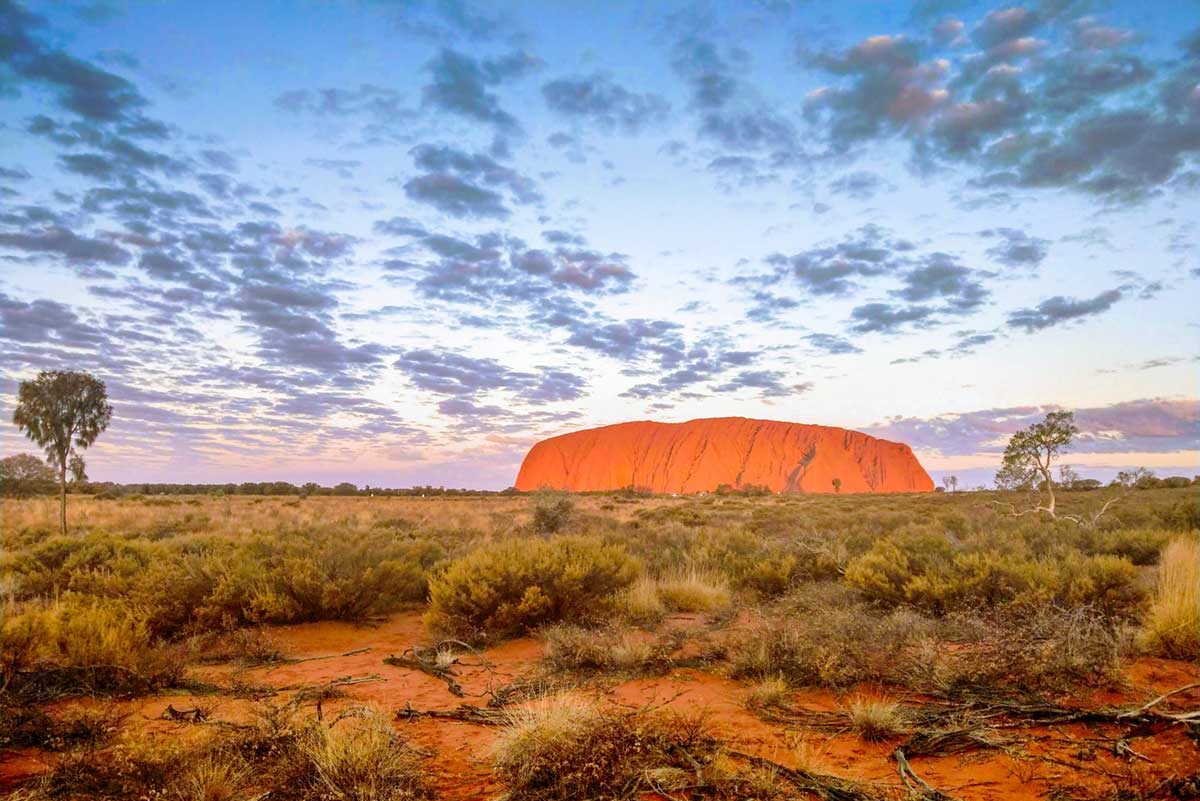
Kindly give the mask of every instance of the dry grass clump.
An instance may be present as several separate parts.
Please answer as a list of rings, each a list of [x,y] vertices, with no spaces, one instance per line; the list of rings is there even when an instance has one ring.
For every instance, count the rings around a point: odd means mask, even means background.
[[[877,741],[888,739],[904,733],[909,729],[904,709],[899,703],[880,697],[865,695],[859,695],[849,701],[845,710],[851,729],[864,740]]]
[[[632,623],[646,625],[658,622],[665,616],[667,609],[659,595],[658,581],[648,576],[642,576],[629,587],[620,597],[619,606],[623,617]]]
[[[1200,539],[1192,537],[1174,539],[1164,550],[1160,562],[1154,594],[1145,618],[1140,636],[1140,645],[1151,653],[1172,658],[1194,660],[1200,657]]]
[[[129,732],[107,748],[83,747],[64,754],[53,770],[34,785],[56,799],[143,798],[170,801],[232,801],[269,796],[294,801],[412,801],[428,797],[424,759],[397,735],[384,715],[369,708],[350,708],[328,724],[302,713],[296,700],[277,706],[265,705],[254,723],[245,727],[211,728],[187,738],[157,736],[149,732]]]
[[[223,752],[208,754],[187,765],[174,784],[172,795],[180,801],[239,801],[247,796],[252,775],[251,767],[236,753]]]
[[[565,801],[569,799],[624,799],[687,789],[692,797],[772,799],[784,795],[761,775],[740,772],[720,754],[717,741],[708,734],[701,719],[648,710],[612,711],[576,695],[559,695],[512,712],[493,749],[493,767],[509,798],[533,801]]]
[[[543,660],[553,670],[586,673],[612,671],[630,673],[664,673],[670,669],[672,645],[668,642],[648,640],[637,632],[615,628],[588,629],[568,624],[560,624],[546,628],[543,632],[545,643]]]
[[[311,797],[343,799],[347,801],[406,801],[425,797],[423,760],[418,754],[400,740],[385,717],[378,713],[369,712],[360,716],[344,719],[331,727],[311,725],[301,739],[301,751],[311,765],[313,790]]]
[[[826,774],[830,772],[829,767],[828,753],[830,745],[829,738],[808,734],[800,734],[790,741],[790,747],[796,769],[814,774]]]
[[[785,705],[792,691],[786,681],[780,676],[765,678],[756,683],[746,694],[745,703],[746,707],[752,710],[761,710]]]
[[[732,595],[727,581],[717,573],[693,569],[672,574],[659,580],[657,586],[657,594],[666,607],[677,612],[707,612],[718,611],[729,607],[732,602]]]

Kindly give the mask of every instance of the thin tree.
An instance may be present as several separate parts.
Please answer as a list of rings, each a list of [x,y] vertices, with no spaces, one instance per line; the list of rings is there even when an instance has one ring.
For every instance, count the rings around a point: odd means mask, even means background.
[[[1015,433],[1010,439],[1005,451],[1001,468],[996,475],[995,482],[999,489],[1039,492],[1038,503],[1032,508],[1021,514],[1043,512],[1052,518],[1056,517],[1056,501],[1051,470],[1056,459],[1067,450],[1079,430],[1075,424],[1073,413],[1068,411],[1049,412],[1043,421]],[[1049,500],[1043,505],[1040,494],[1044,489]]]
[[[1048,414],[1043,422],[1035,424],[1013,435],[1006,448],[1001,469],[995,479],[998,488],[1004,490],[1024,490],[1037,494],[1037,503],[1019,512],[1013,505],[995,501],[999,505],[1008,506],[1013,516],[1043,513],[1052,519],[1070,521],[1082,527],[1094,528],[1105,514],[1117,503],[1131,494],[1153,474],[1143,468],[1120,472],[1110,486],[1107,499],[1102,504],[1080,514],[1061,514],[1056,511],[1055,483],[1051,471],[1055,462],[1069,447],[1078,431],[1072,412],[1056,411]],[[1065,466],[1060,472],[1062,485],[1070,486],[1079,480],[1077,472]],[[1048,499],[1046,503],[1041,502],[1043,491]]]
[[[32,440],[45,450],[48,462],[58,472],[60,488],[60,516],[62,533],[67,534],[66,500],[67,474],[75,458],[82,465],[82,459],[75,450],[88,448],[108,426],[112,413],[104,383],[88,373],[72,371],[42,371],[34,380],[21,381],[13,422]]]

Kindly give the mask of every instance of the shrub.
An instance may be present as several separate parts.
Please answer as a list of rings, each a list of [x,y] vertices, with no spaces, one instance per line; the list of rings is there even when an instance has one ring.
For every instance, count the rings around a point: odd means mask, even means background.
[[[183,666],[176,652],[156,645],[143,622],[129,610],[116,603],[68,595],[55,602],[7,609],[0,630],[0,645],[4,651],[3,682],[11,690],[34,697],[67,695],[76,693],[143,692],[174,683],[182,676]]]
[[[963,693],[1029,692],[1060,693],[1084,682],[1119,683],[1123,651],[1126,645],[1122,630],[1087,607],[1066,609],[1044,606],[1026,606],[1005,612],[960,613],[941,621],[945,629],[938,638],[923,638],[898,658],[896,672],[902,684],[918,692],[950,697]]]
[[[1145,650],[1166,657],[1195,660],[1200,657],[1200,540],[1190,537],[1173,540],[1164,551],[1160,563],[1155,591],[1140,634],[1140,643]]]
[[[545,639],[544,662],[556,671],[591,672],[617,671],[663,673],[671,668],[670,653],[672,649],[669,643],[650,641],[632,631],[617,629],[588,629],[568,624],[559,624],[547,628],[543,634]]]
[[[538,801],[563,801],[576,798],[603,799],[634,798],[702,784],[715,797],[768,799],[783,796],[766,781],[753,782],[750,776],[737,776],[720,756],[717,741],[707,733],[700,719],[644,710],[617,712],[606,710],[573,696],[557,696],[512,712],[493,749],[493,769],[510,797]]]
[[[540,534],[552,534],[561,531],[569,521],[574,511],[574,503],[568,494],[554,491],[544,490],[534,494],[532,523],[534,532]]]
[[[619,546],[605,545],[591,538],[565,536],[549,539],[514,539],[482,547],[449,564],[445,569],[430,579],[428,623],[436,629],[470,639],[517,635],[539,625],[561,621],[584,623],[599,621],[615,610],[614,594],[631,584],[638,574],[638,563]]]
[[[1087,555],[1065,547],[1043,558],[1031,558],[1020,540],[1007,544],[1007,551],[992,547],[982,550],[955,550],[942,538],[922,535],[914,537],[889,537],[880,540],[847,567],[845,581],[869,600],[887,606],[908,603],[938,615],[965,608],[995,607],[1014,602],[1030,604],[1058,603],[1073,606],[1089,606],[1107,616],[1128,617],[1135,615],[1145,596],[1136,568],[1127,558],[1106,554]]]
[[[902,681],[903,658],[916,644],[930,635],[932,623],[909,611],[901,610],[883,616],[864,603],[845,598],[836,585],[826,584],[812,586],[803,596],[786,599],[775,615],[752,624],[730,643],[731,668],[734,676],[760,679],[781,678],[796,686],[848,687],[866,681]]]

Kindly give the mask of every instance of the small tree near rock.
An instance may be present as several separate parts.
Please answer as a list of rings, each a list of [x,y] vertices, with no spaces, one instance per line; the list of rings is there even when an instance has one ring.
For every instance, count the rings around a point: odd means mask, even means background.
[[[1004,490],[1022,490],[1038,494],[1037,505],[1020,514],[1043,512],[1052,518],[1056,518],[1056,499],[1051,471],[1057,458],[1068,449],[1078,431],[1072,411],[1055,411],[1047,414],[1045,420],[1013,434],[1006,448],[1001,469],[996,475],[995,482],[998,488]],[[1041,494],[1044,490],[1048,499],[1043,505]]]
[[[1024,490],[1037,498],[1031,507],[1018,511],[1014,505],[996,501],[998,505],[1008,506],[1012,515],[1044,514],[1053,520],[1067,520],[1086,527],[1094,527],[1115,504],[1135,490],[1153,474],[1143,468],[1121,472],[1110,486],[1109,496],[1103,504],[1083,514],[1062,514],[1057,511],[1054,480],[1051,472],[1055,462],[1068,449],[1079,430],[1075,425],[1073,413],[1068,411],[1057,411],[1048,413],[1045,420],[1015,433],[1011,438],[1004,454],[1002,466],[995,479],[997,487],[1002,490]],[[1060,470],[1063,483],[1072,485],[1080,481],[1077,473],[1067,467]]]

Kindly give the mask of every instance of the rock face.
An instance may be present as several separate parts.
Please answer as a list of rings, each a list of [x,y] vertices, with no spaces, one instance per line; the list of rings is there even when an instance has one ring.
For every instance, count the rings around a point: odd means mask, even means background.
[[[679,423],[629,422],[557,436],[534,444],[521,466],[515,485],[518,490],[550,488],[578,491],[614,490],[631,486],[660,493],[713,491],[722,483],[733,487],[764,486],[775,492],[834,493],[833,479],[839,479],[841,493],[932,492],[934,484],[908,446],[840,428],[741,418],[713,418]]]

